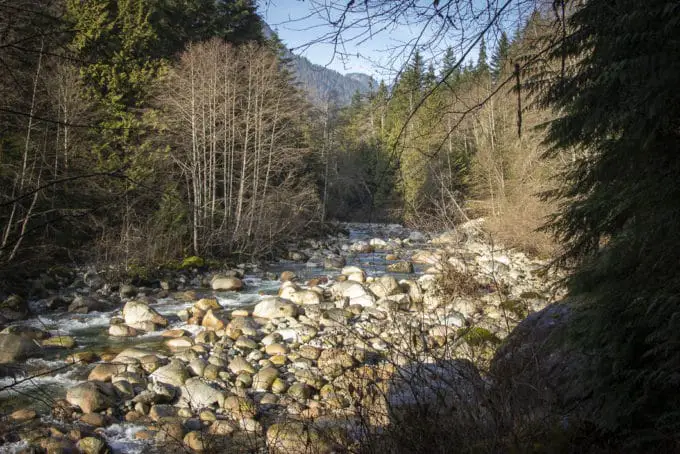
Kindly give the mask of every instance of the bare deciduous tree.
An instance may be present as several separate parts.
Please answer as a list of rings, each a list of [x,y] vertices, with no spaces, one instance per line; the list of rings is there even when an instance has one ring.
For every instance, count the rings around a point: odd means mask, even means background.
[[[306,114],[306,105],[280,66],[280,61],[273,51],[255,44],[249,44],[236,48],[217,39],[192,46],[182,55],[177,66],[170,71],[161,101],[172,134],[171,155],[185,181],[192,219],[192,244],[195,253],[212,253],[238,250],[251,252],[253,248],[266,250],[277,237],[293,232],[301,225],[316,219],[319,202],[312,185],[302,178],[304,162],[311,151],[301,146],[300,125]]]

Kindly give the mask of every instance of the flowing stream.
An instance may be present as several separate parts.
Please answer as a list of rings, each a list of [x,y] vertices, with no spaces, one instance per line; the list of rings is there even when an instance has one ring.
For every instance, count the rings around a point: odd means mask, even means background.
[[[93,364],[72,365],[67,362],[68,355],[81,351],[92,351],[96,353],[117,353],[130,346],[148,349],[169,355],[159,331],[126,338],[110,337],[107,331],[111,317],[121,314],[122,304],[118,309],[110,312],[79,314],[64,312],[46,312],[19,323],[48,331],[53,335],[66,335],[74,337],[77,344],[72,350],[61,349],[47,350],[43,356],[25,361],[13,377],[0,378],[0,411],[6,414],[18,408],[33,408],[41,414],[49,414],[49,408],[54,401],[65,396],[66,389],[85,380]],[[327,277],[330,284],[341,270],[324,268],[323,257],[330,252],[340,253],[346,260],[346,265],[360,266],[370,277],[385,274],[387,265],[386,254],[395,253],[402,259],[408,259],[414,251],[429,248],[424,235],[393,224],[353,224],[345,224],[350,236],[330,238],[305,251],[312,256],[304,263],[282,260],[268,264],[267,269],[247,268],[244,278],[245,289],[239,292],[217,292],[204,288],[184,288],[196,292],[199,297],[215,296],[224,309],[250,308],[265,295],[275,295],[281,285],[275,276],[285,270],[295,272],[300,281],[319,276]],[[134,440],[134,433],[144,427],[126,423],[109,426],[102,432],[114,452],[143,452],[144,444]],[[170,296],[158,300],[152,307],[169,320],[168,329],[183,329],[195,334],[204,328],[182,322],[176,312],[193,305],[193,300],[189,302]],[[377,239],[381,247],[370,253],[352,252],[352,244],[369,242]],[[0,452],[13,452],[21,448],[21,442],[0,446]],[[425,265],[415,265],[415,275],[423,274]],[[399,278],[413,275],[390,273]],[[49,422],[49,416],[43,416],[43,422]],[[154,292],[150,289],[147,294],[154,297]]]

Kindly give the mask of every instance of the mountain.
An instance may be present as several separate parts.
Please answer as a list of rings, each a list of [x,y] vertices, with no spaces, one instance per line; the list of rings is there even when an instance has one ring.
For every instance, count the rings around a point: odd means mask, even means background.
[[[378,85],[371,76],[361,73],[349,73],[344,75],[339,72],[311,62],[306,58],[295,54],[285,47],[284,57],[290,60],[290,67],[300,85],[307,93],[310,100],[316,104],[322,104],[329,100],[333,101],[342,106],[349,104],[355,92],[366,93],[370,91],[371,83],[374,87]],[[278,38],[275,32],[263,21],[263,32],[266,38]]]

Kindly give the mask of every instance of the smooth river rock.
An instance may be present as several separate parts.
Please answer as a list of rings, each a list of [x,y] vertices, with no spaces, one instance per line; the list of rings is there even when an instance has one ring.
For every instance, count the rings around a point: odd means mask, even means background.
[[[161,315],[155,310],[144,303],[135,301],[130,301],[123,307],[123,316],[126,324],[132,328],[144,331],[149,331],[150,326],[156,330],[156,326],[167,326],[168,322],[166,318]]]
[[[0,334],[0,364],[15,362],[24,360],[29,357],[38,355],[41,351],[41,350],[34,340],[13,334]]]
[[[271,319],[285,317],[294,317],[297,313],[297,305],[277,297],[268,297],[259,302],[253,309],[253,316],[256,317]]]
[[[67,390],[66,399],[69,404],[79,407],[84,413],[100,411],[115,405],[118,399],[113,386],[109,383],[90,381],[75,386]]]

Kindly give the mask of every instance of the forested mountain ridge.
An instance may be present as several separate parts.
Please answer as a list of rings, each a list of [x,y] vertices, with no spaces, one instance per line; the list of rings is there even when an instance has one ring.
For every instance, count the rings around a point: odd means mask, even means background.
[[[371,83],[375,86],[375,82],[370,76],[360,73],[349,73],[344,75],[336,71],[318,64],[313,63],[303,56],[295,54],[285,47],[283,53],[284,57],[289,60],[296,79],[307,94],[308,98],[315,104],[320,105],[328,101],[341,106],[348,105],[356,92],[364,94],[371,90]],[[263,33],[265,37],[271,38],[277,34],[263,21]]]

